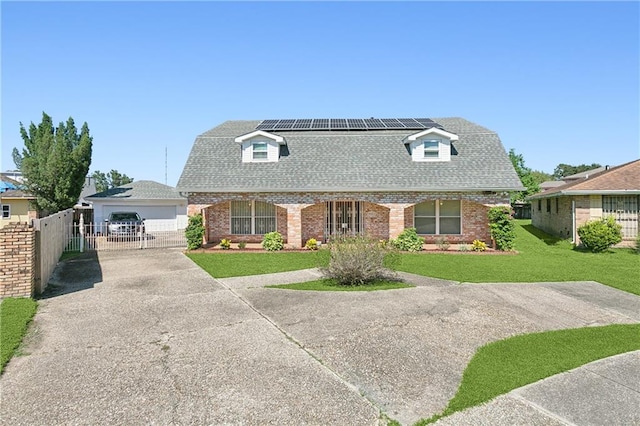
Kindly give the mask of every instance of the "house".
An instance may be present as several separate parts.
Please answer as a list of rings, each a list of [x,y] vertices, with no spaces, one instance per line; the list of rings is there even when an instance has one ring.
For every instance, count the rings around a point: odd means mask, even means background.
[[[289,247],[302,247],[310,237],[325,242],[332,234],[363,233],[381,239],[396,238],[405,228],[414,227],[431,242],[444,237],[450,242],[469,242],[475,239],[490,241],[487,212],[491,206],[509,205],[509,192],[524,189],[496,133],[486,128],[460,118],[420,119],[304,119],[249,121],[228,121],[198,136],[195,141],[177,186],[180,192],[188,194],[189,214],[203,213],[206,242],[217,242],[224,238],[234,241],[260,242],[266,232],[280,231]]]
[[[640,185],[640,159],[615,167],[605,167],[564,178],[564,184],[534,195],[529,198],[532,203],[532,225],[553,235],[565,238],[572,238],[573,243],[580,244],[576,229],[588,221],[612,215],[622,227],[623,241],[622,245],[629,245],[637,238],[638,232]]]
[[[1,215],[0,220],[0,228],[2,228],[9,223],[22,222],[30,223],[32,219],[38,218],[37,210],[34,206],[35,197],[30,195],[19,189],[10,189],[0,193],[0,211]]]
[[[84,197],[86,201],[92,204],[94,212],[94,222],[99,230],[101,224],[108,218],[110,213],[119,211],[136,212],[145,220],[146,230],[150,232],[159,231],[172,231],[186,228],[187,221],[187,200],[175,188],[153,181],[141,180],[122,185],[108,190]]]

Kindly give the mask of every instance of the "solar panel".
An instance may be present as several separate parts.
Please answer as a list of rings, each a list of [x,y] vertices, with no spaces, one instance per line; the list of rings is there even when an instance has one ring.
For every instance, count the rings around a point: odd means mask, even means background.
[[[255,128],[258,130],[276,130],[287,131],[300,130],[304,131],[321,130],[401,130],[414,129],[418,130],[435,127],[442,128],[442,126],[430,119],[426,118],[385,118],[381,119],[375,118],[369,118],[367,119],[287,119],[275,120],[277,119],[264,120]]]

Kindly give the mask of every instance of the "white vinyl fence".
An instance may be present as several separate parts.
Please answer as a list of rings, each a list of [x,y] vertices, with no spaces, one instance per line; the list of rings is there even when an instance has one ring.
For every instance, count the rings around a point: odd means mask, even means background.
[[[127,235],[108,235],[107,223],[85,223],[82,216],[79,223],[71,224],[68,229],[69,241],[65,251],[95,251],[118,250],[128,250],[158,248],[181,247],[186,248],[187,244],[184,229],[176,229],[175,221],[160,222],[156,220],[150,228],[145,225],[145,232],[133,232]]]
[[[54,214],[44,218],[33,220],[33,226],[36,233],[36,260],[35,289],[36,293],[42,293],[46,287],[50,277],[54,270],[62,253],[65,249],[69,240],[68,228],[73,225],[73,209],[69,209]]]

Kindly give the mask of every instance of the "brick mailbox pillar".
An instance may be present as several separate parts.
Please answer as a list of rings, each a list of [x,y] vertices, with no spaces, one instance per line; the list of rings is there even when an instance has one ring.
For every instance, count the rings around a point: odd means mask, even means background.
[[[25,223],[10,223],[0,230],[0,298],[9,297],[31,297],[34,291],[35,271],[35,232],[32,227]]]

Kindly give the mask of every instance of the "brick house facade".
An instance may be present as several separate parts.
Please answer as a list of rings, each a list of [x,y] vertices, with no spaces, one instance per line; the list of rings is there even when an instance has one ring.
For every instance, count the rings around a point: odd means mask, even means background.
[[[405,228],[416,227],[429,244],[442,237],[451,243],[467,243],[477,239],[490,242],[487,212],[490,206],[509,204],[509,191],[521,189],[521,184],[497,136],[491,131],[462,119],[438,119],[434,126],[399,129],[335,129],[278,129],[260,130],[265,122],[226,122],[197,138],[177,187],[188,195],[188,215],[203,213],[206,243],[216,243],[225,238],[235,242],[260,242],[266,230],[280,231],[288,247],[301,247],[311,238],[324,242],[334,233],[362,233],[385,240],[397,237]],[[372,150],[363,155],[363,148]]]

